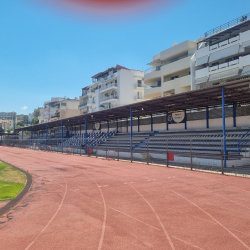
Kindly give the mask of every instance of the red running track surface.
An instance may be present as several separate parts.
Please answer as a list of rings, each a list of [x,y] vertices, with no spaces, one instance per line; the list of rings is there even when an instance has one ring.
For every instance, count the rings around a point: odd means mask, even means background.
[[[13,210],[9,211],[8,216],[0,219],[0,249],[11,250],[59,249],[64,250],[78,249],[111,250],[127,249],[132,250],[148,249],[191,250],[195,249],[210,250],[233,250],[250,249],[250,180],[246,178],[235,177],[134,163],[111,161],[104,161],[100,159],[14,148],[0,147],[0,159],[30,172],[33,178],[32,188]]]

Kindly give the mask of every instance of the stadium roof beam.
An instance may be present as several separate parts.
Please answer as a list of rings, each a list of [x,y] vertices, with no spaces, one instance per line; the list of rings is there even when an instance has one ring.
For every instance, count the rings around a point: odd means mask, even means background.
[[[159,98],[120,107],[99,111],[65,119],[63,120],[64,126],[85,124],[85,116],[87,116],[88,123],[114,121],[120,119],[125,119],[130,118],[130,107],[133,107],[133,116],[146,116],[159,113],[183,110],[192,110],[200,108],[213,107],[217,107],[221,106],[222,98],[222,86],[225,90],[225,105],[242,104],[250,103],[250,78],[247,78],[238,80],[214,86],[196,90]],[[48,128],[61,127],[61,120],[30,126],[14,130],[17,132],[24,130],[31,130],[32,126],[32,131],[44,130],[48,124]]]

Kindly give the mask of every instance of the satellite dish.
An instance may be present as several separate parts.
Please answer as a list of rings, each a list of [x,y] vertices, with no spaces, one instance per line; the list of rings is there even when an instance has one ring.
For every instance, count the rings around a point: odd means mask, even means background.
[[[176,46],[177,44],[177,42],[175,42],[174,41],[173,46]]]

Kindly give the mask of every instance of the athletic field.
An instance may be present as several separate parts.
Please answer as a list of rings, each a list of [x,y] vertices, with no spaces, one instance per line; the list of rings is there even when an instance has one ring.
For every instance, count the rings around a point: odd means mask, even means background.
[[[32,174],[33,182],[32,187],[26,195],[4,218],[0,218],[0,249],[8,250],[51,249],[69,250],[73,249],[82,250],[139,250],[144,249],[165,250],[233,250],[250,249],[250,179],[209,173],[119,161],[109,161],[95,158],[14,148],[0,147],[0,159],[25,170]]]

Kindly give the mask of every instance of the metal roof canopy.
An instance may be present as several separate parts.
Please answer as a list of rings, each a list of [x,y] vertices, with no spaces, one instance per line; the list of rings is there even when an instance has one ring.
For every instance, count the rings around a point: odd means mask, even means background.
[[[250,103],[250,78],[247,78],[238,80],[227,83],[201,89],[195,90],[173,95],[150,100],[123,106],[95,112],[73,117],[63,119],[63,126],[85,124],[85,116],[87,116],[88,123],[114,121],[116,120],[130,118],[130,107],[133,107],[133,116],[135,117],[167,112],[182,110],[194,110],[199,108],[212,107],[217,107],[222,105],[222,87],[225,87],[225,105],[238,104],[243,104]],[[61,120],[45,123],[44,123],[22,128],[16,129],[17,132],[23,130],[29,130],[36,131],[45,129],[48,124],[48,128],[61,127]]]

